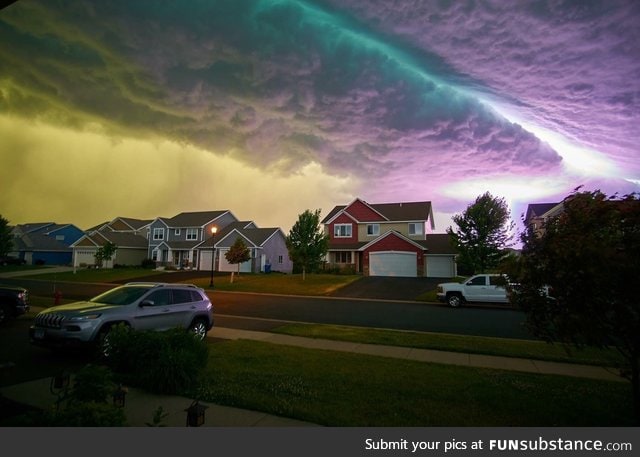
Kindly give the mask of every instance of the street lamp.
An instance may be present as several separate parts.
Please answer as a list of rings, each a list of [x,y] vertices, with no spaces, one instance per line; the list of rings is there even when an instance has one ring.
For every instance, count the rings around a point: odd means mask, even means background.
[[[212,225],[211,229],[212,239],[212,251],[211,270],[211,274],[209,286],[211,288],[215,287],[214,286],[214,270],[215,248],[215,235],[217,231],[217,227]]]

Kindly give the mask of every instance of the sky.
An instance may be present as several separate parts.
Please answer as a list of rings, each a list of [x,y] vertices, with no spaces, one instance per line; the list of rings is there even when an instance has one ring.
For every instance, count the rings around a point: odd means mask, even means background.
[[[436,234],[453,225],[451,215],[460,214],[485,191],[506,201],[519,228],[527,204],[560,201],[578,187],[622,195],[640,191],[640,2],[633,0],[571,1],[505,0],[167,0],[19,0],[0,9],[0,214],[12,224],[49,221],[74,224],[82,229],[119,217],[154,219],[188,211],[229,210],[240,220],[253,220],[259,227],[281,227],[286,234],[303,211],[320,209],[323,217],[334,207],[360,198],[370,203],[432,201]]]

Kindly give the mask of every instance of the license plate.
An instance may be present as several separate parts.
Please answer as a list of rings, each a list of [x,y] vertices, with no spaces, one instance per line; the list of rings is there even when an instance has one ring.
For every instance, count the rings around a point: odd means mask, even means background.
[[[43,329],[35,329],[34,334],[34,338],[37,339],[44,339],[45,335],[45,330]]]

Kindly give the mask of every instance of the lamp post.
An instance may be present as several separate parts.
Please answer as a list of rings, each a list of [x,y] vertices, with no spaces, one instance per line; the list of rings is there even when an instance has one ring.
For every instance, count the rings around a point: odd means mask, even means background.
[[[215,235],[217,231],[217,227],[212,225],[211,229],[212,239],[212,252],[211,269],[211,273],[209,287],[212,288],[214,287],[214,271],[215,249]]]

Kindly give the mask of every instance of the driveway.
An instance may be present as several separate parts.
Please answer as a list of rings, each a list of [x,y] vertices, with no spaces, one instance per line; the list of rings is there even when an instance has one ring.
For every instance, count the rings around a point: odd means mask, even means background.
[[[435,289],[438,283],[445,282],[449,279],[441,278],[381,277],[365,276],[335,291],[330,295],[337,297],[378,299],[393,300],[407,300],[414,301],[419,296],[424,293]]]

